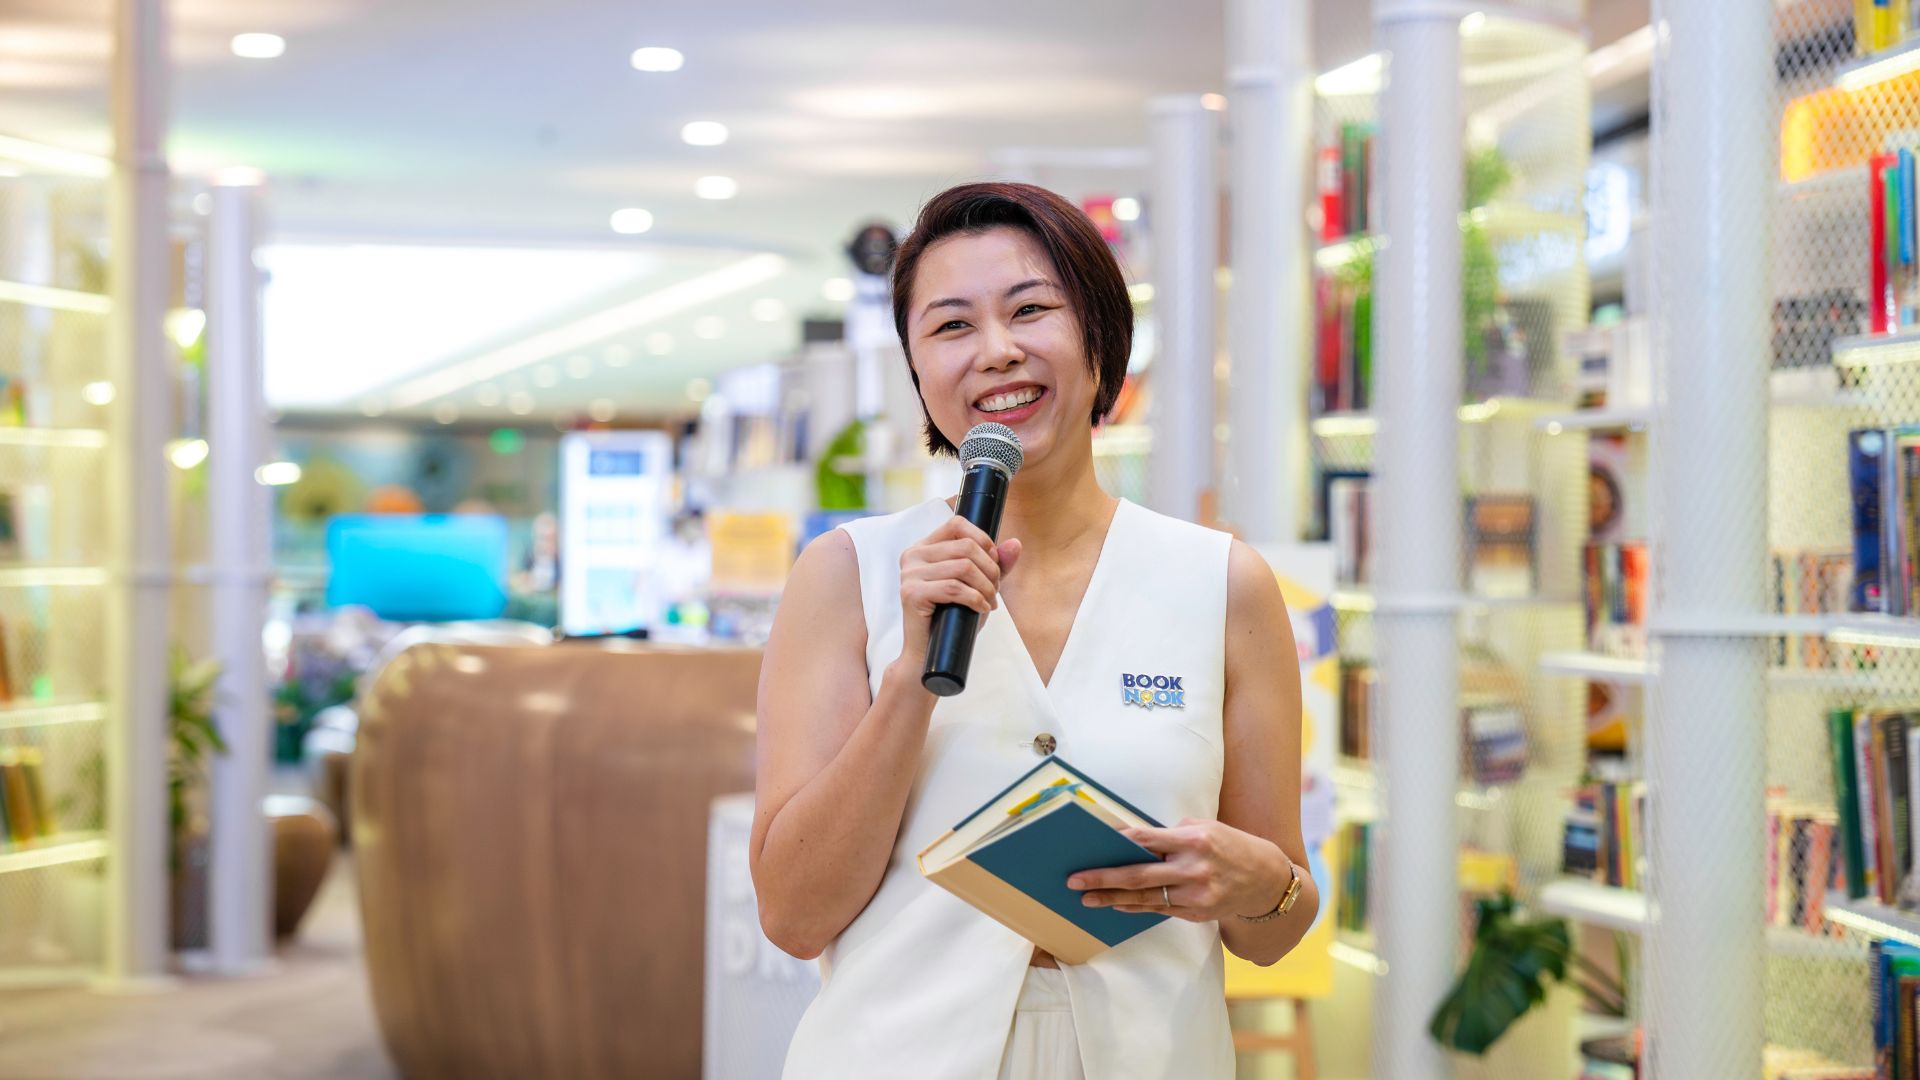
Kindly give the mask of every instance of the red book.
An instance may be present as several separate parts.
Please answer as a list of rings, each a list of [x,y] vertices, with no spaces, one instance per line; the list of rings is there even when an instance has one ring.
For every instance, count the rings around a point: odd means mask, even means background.
[[[1891,284],[1887,270],[1887,226],[1885,209],[1885,175],[1887,168],[1897,160],[1895,155],[1885,154],[1872,157],[1869,165],[1870,241],[1871,274],[1869,295],[1870,325],[1872,333],[1886,333],[1893,329],[1888,317]]]
[[[1338,146],[1324,146],[1319,150],[1316,174],[1322,214],[1321,238],[1324,243],[1341,240],[1345,234],[1344,205],[1342,196],[1341,151]]]

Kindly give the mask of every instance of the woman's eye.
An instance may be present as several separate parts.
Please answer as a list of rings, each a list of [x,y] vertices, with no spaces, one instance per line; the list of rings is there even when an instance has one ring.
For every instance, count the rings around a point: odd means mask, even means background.
[[[965,327],[965,322],[958,320],[951,320],[939,327],[935,333],[943,333],[952,329]]]
[[[1035,303],[1029,303],[1021,306],[1016,312],[1016,317],[1039,312],[1045,310],[1043,306]]]

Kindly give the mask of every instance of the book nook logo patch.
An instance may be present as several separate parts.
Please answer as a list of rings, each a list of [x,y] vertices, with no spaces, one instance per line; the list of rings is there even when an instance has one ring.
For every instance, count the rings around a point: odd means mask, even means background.
[[[1181,676],[1133,674],[1122,674],[1123,704],[1139,706],[1148,709],[1168,707],[1175,708],[1185,708],[1184,691]]]

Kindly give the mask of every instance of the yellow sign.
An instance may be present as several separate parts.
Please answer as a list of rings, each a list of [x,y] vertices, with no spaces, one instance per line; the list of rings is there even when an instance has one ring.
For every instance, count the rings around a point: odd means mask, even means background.
[[[1339,660],[1335,638],[1336,620],[1330,604],[1334,581],[1334,556],[1330,545],[1298,545],[1260,549],[1276,573],[1291,619],[1301,676],[1302,828],[1312,877],[1320,890],[1320,910],[1310,931],[1286,957],[1267,969],[1227,955],[1226,990],[1230,998],[1315,998],[1331,994],[1333,977],[1332,943],[1337,879],[1333,846],[1333,777],[1339,713]]]
[[[772,595],[780,592],[791,568],[794,548],[793,524],[785,514],[717,511],[707,515],[707,526],[711,552],[711,592],[722,595],[732,594]]]

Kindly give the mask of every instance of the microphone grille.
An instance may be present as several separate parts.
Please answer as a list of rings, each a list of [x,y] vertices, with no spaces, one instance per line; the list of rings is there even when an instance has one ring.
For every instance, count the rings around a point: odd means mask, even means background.
[[[1023,466],[1024,457],[1017,435],[1008,427],[1000,423],[987,422],[975,426],[968,433],[959,448],[959,455],[963,469],[971,469],[974,465],[984,462],[991,463],[1004,470],[1010,479]]]

